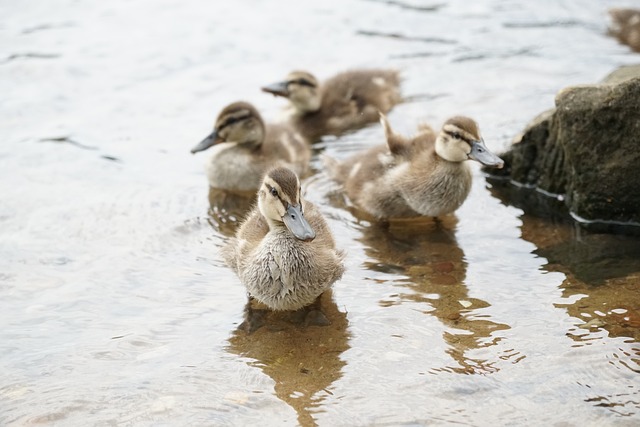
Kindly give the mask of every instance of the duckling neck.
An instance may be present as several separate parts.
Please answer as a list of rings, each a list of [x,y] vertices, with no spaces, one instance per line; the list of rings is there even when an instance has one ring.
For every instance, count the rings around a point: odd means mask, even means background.
[[[273,232],[282,231],[286,229],[286,227],[283,222],[274,220],[274,219],[264,216],[270,231]]]
[[[236,145],[237,149],[241,150],[245,150],[249,152],[255,152],[260,150],[262,146],[262,141],[250,140],[248,141],[237,142]]]
[[[468,154],[463,152],[459,150],[454,150],[448,149],[444,140],[440,136],[436,139],[435,146],[435,153],[442,159],[449,162],[462,162],[468,159]]]
[[[322,99],[321,95],[317,95],[306,99],[291,99],[296,111],[301,115],[312,114],[320,111],[322,103]]]
[[[243,134],[236,135],[235,142],[241,147],[249,149],[254,149],[259,148],[262,144],[265,138],[266,134],[266,130],[263,125],[262,127],[255,129]]]

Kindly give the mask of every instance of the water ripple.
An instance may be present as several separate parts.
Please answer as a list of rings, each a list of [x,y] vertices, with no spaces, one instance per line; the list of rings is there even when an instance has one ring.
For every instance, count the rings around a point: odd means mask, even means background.
[[[374,37],[380,37],[400,40],[403,41],[414,41],[427,43],[446,44],[455,44],[458,42],[455,40],[436,37],[428,37],[410,36],[404,35],[400,33],[386,33],[377,31],[365,30],[357,30],[356,34],[365,36]]]

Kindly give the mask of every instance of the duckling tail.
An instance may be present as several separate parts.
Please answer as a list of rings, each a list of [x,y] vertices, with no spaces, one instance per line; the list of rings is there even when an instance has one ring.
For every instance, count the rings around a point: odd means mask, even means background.
[[[381,112],[379,112],[380,118],[380,122],[384,130],[385,136],[390,152],[394,154],[399,154],[405,150],[406,146],[406,139],[400,135],[394,133],[386,116]]]
[[[385,137],[388,139],[393,135],[393,131],[392,130],[389,122],[385,114],[381,111],[379,111],[380,122],[383,128],[385,133]]]
[[[418,134],[421,135],[433,135],[434,137],[437,135],[435,130],[428,124],[425,122],[420,122],[417,127],[418,129]]]

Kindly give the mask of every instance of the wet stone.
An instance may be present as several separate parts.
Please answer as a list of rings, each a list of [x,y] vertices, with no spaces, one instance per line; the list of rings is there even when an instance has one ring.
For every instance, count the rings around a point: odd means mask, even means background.
[[[556,208],[549,206],[549,210],[561,210],[564,206],[572,218],[586,228],[599,231],[622,231],[640,235],[640,188],[631,177],[640,175],[640,123],[637,119],[637,113],[640,109],[640,67],[628,67],[612,74],[600,84],[586,85],[565,88],[558,93],[555,100],[556,108],[542,114],[532,121],[503,156],[506,166],[498,175],[520,184],[513,189],[526,194],[532,187],[553,200],[557,200],[562,207]],[[520,203],[526,212],[540,213],[539,203]],[[488,174],[497,173],[486,168]]]

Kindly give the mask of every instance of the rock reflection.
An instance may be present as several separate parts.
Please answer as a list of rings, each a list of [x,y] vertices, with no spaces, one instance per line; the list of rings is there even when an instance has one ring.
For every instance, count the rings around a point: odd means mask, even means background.
[[[510,328],[506,325],[496,323],[488,319],[480,319],[473,311],[490,306],[486,301],[470,297],[465,282],[467,266],[463,251],[456,241],[455,232],[457,220],[453,215],[437,220],[425,219],[406,221],[395,221],[389,224],[375,224],[362,228],[363,235],[361,239],[366,248],[366,253],[377,261],[366,263],[366,268],[380,272],[407,275],[407,280],[397,281],[408,291],[400,293],[394,301],[382,300],[381,305],[388,306],[409,301],[426,304],[424,313],[434,316],[448,328],[443,335],[449,346],[447,353],[457,362],[458,366],[439,368],[432,371],[448,371],[468,374],[493,372],[498,370],[490,361],[470,358],[467,354],[471,350],[496,344],[499,338],[491,338],[493,331]]]
[[[275,381],[274,391],[277,397],[294,409],[298,415],[298,423],[302,426],[317,426],[314,415],[327,395],[332,395],[331,385],[342,376],[342,368],[347,363],[340,358],[341,354],[349,348],[346,314],[339,310],[329,291],[322,294],[322,310],[332,324],[322,327],[304,327],[296,326],[288,320],[288,313],[270,313],[265,326],[248,335],[243,331],[236,331],[229,341],[228,352],[252,359],[248,365],[259,368]]]
[[[640,342],[640,270],[640,238],[615,235],[591,234],[571,224],[551,221],[523,214],[522,237],[537,246],[535,253],[547,259],[544,269],[551,272],[562,272],[566,276],[561,286],[564,301],[555,305],[566,309],[569,315],[585,322],[568,331],[568,335],[578,342],[584,342],[601,329],[605,329],[611,337],[628,337]],[[640,364],[636,363],[635,370],[640,369]]]
[[[567,331],[567,335],[582,346],[594,339],[599,339],[603,336],[598,332],[605,329],[610,337],[624,337],[632,339],[635,343],[640,342],[640,291],[640,272],[623,278],[616,278],[609,280],[603,285],[594,287],[578,279],[567,271],[567,276],[561,285],[564,302],[555,303],[555,307],[566,309],[568,314],[574,318],[583,321]],[[635,372],[640,373],[640,348],[637,355],[628,359],[625,366]],[[549,269],[555,270],[554,266]]]
[[[599,330],[605,329],[611,337],[630,337],[636,342],[640,341],[640,269],[640,238],[631,236],[592,233],[572,223],[568,215],[559,208],[559,201],[531,190],[517,189],[498,180],[489,180],[493,185],[490,189],[491,193],[505,204],[530,209],[534,214],[522,214],[521,237],[538,247],[534,252],[549,261],[543,268],[550,272],[561,272],[566,276],[561,286],[564,301],[555,305],[567,310],[568,314],[585,322],[568,331],[568,335],[581,344],[593,338]],[[636,360],[634,369],[640,369]]]
[[[228,237],[233,236],[240,223],[251,208],[256,199],[256,192],[234,192],[210,187],[208,196],[210,205],[209,214],[211,221],[211,225],[222,234]]]
[[[548,260],[550,268],[557,265],[559,269],[565,268],[577,279],[592,287],[602,285],[615,278],[623,278],[640,271],[640,239],[622,236],[584,233],[576,228],[576,234],[568,239],[549,246],[540,247],[535,252]]]

